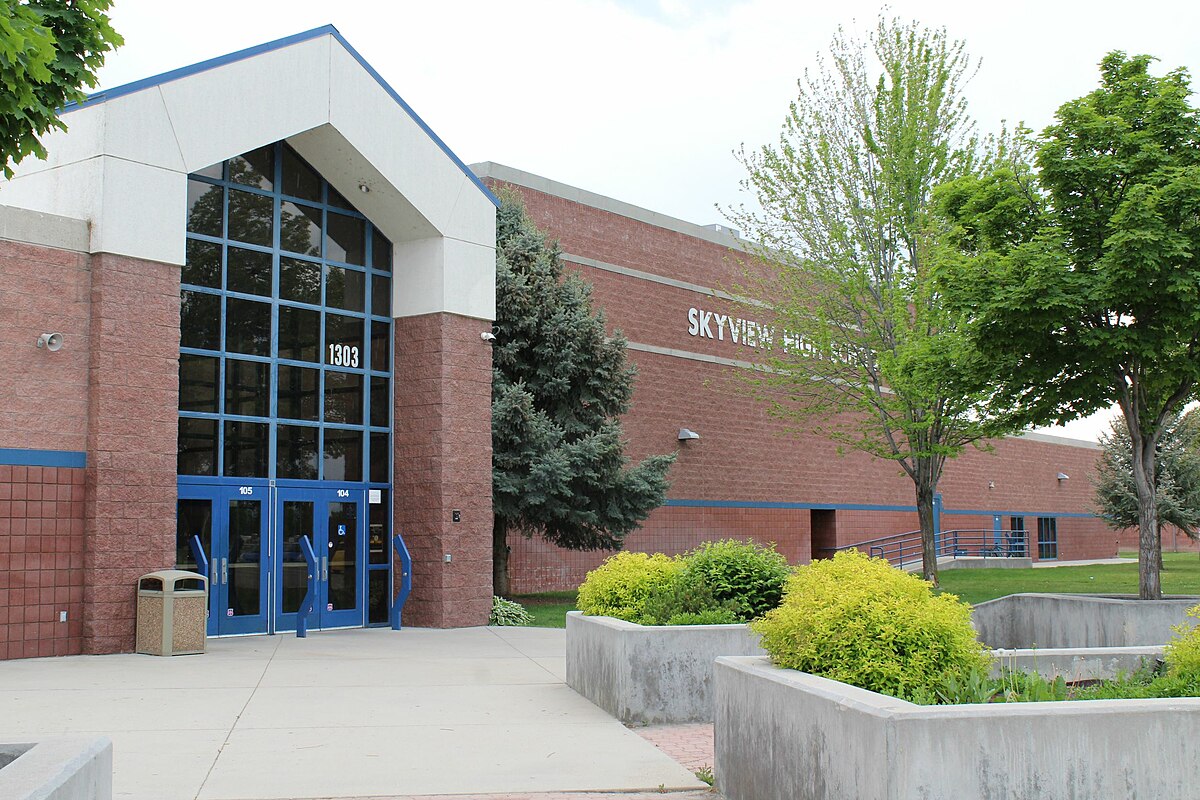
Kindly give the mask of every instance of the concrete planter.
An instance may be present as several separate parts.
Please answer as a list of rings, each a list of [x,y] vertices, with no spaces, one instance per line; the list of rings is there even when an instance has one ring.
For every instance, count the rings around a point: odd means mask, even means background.
[[[570,612],[566,624],[566,684],[621,721],[632,725],[713,721],[713,664],[716,657],[726,655],[763,655],[757,636],[745,625],[672,626],[644,626],[607,617],[584,616],[581,612]]]
[[[1014,594],[976,605],[972,617],[981,641],[993,648],[1073,648],[1128,647],[1163,645],[1173,637],[1171,627],[1189,620],[1186,611],[1200,602],[1200,598],[1192,597],[1148,601],[1111,596],[1051,594]]]
[[[1200,760],[1194,759],[1194,737],[1200,735],[1200,698],[938,706],[920,706],[808,674],[773,667],[765,657],[721,657],[716,662],[715,774],[718,788],[727,800],[902,800],[919,797],[928,800],[1073,800],[1079,798],[1154,798],[1158,800],[1191,800],[1200,784]]]
[[[7,800],[111,800],[113,796],[112,785],[112,744],[107,738],[62,737],[36,742],[8,743],[0,742],[0,798]]]

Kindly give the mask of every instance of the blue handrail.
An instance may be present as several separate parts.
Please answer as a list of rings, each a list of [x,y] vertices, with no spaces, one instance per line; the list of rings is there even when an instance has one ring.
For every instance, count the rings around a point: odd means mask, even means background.
[[[299,541],[301,550],[307,564],[308,570],[306,592],[297,612],[296,629],[296,638],[307,638],[307,618],[313,607],[316,591],[317,562],[309,536],[305,535],[300,537]]]
[[[401,577],[400,588],[393,600],[391,612],[391,629],[396,630],[401,630],[401,611],[412,590],[412,562],[410,554],[400,534],[395,534],[392,541],[395,553],[399,556],[401,568]]]
[[[206,578],[210,578],[209,569],[209,561],[203,549],[202,543],[198,535],[194,535],[189,542],[190,548],[197,565],[197,572],[203,574]]]

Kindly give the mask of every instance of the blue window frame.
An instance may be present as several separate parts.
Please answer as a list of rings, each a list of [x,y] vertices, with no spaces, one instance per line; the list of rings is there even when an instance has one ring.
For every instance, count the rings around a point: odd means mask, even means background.
[[[182,272],[178,471],[180,484],[268,484],[294,488],[340,486],[366,490],[373,499],[364,515],[370,546],[367,567],[372,596],[371,621],[386,622],[386,607],[374,607],[390,585],[388,547],[376,547],[376,540],[389,543],[392,463],[392,245],[378,230],[285,142],[277,142],[189,174],[185,265]]]
[[[338,481],[390,487],[392,391],[391,243],[285,143],[279,142],[189,175],[187,262],[183,271],[179,475],[188,476]]]

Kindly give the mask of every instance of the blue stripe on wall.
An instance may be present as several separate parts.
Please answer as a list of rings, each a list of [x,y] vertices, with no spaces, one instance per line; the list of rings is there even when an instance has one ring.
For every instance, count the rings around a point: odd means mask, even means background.
[[[795,502],[751,501],[676,499],[667,499],[663,505],[671,507],[722,508],[770,509],[785,509],[802,510],[806,509],[833,510],[894,511],[905,512],[916,512],[916,506],[856,504],[803,503]]]
[[[0,465],[48,467],[83,468],[87,465],[85,452],[4,448],[0,448]]]
[[[669,499],[664,502],[665,507],[715,508],[807,510],[842,510],[907,512],[916,513],[916,505],[844,504],[756,501],[678,499]],[[1053,517],[1061,517],[1092,518],[1098,516],[1091,513],[1049,511],[1045,512],[998,510],[971,510],[943,508],[941,512],[942,516],[957,515]]]

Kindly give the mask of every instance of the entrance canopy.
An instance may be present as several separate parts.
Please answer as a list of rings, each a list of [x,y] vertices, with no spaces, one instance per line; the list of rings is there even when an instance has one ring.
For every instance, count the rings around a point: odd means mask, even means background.
[[[284,139],[394,243],[393,314],[398,317],[447,312],[491,321],[495,315],[494,274],[495,198],[331,25],[110,90],[63,111],[68,130],[44,138],[48,159],[21,163],[11,181],[0,183],[0,203],[85,220],[90,224],[90,251],[183,265],[188,174],[266,144]]]

